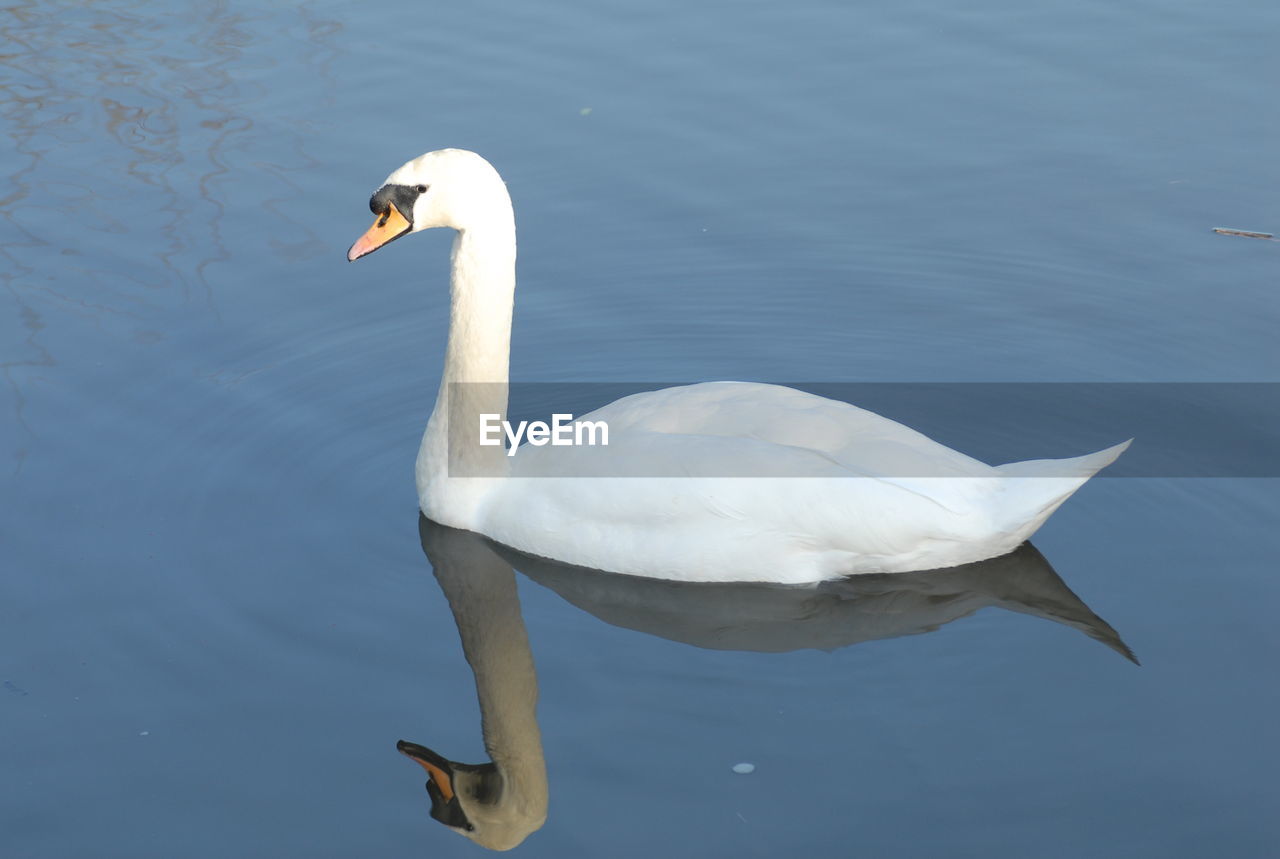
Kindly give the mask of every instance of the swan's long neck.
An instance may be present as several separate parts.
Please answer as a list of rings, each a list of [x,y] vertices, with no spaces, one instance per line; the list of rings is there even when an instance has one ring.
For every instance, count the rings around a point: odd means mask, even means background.
[[[483,224],[458,231],[453,244],[451,259],[451,315],[446,357],[442,378],[442,388],[450,383],[506,383],[508,379],[510,339],[515,285],[515,261],[516,253],[514,223],[508,200],[505,213],[497,212]]]
[[[486,446],[479,445],[481,415],[497,415],[498,422],[506,419],[510,341],[515,283],[515,232],[510,200],[499,180],[483,209],[482,216],[456,234],[452,254],[450,325],[443,372],[436,402],[421,446],[416,469],[418,490],[423,511],[434,520],[455,527],[475,529],[477,510],[487,478],[499,478],[508,474],[509,460],[502,445]],[[443,480],[455,478],[482,478],[468,481],[470,489],[455,484],[445,494]]]

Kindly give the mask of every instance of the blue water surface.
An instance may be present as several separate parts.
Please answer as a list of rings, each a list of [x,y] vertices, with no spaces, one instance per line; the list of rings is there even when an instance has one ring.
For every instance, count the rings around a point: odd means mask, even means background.
[[[393,168],[424,151],[453,145],[482,152],[504,174],[515,202],[521,249],[511,375],[525,382],[740,379],[830,382],[1280,382],[1280,244],[1211,233],[1218,226],[1279,233],[1276,92],[1280,6],[1260,0],[1138,2],[736,2],[212,3],[44,0],[0,9],[0,111],[8,144],[0,155],[3,519],[0,523],[0,852],[7,856],[476,856],[485,852],[430,820],[422,773],[394,751],[404,737],[463,761],[484,761],[475,686],[449,607],[419,544],[412,464],[438,379],[447,320],[447,234],[426,233],[347,266],[345,249],[368,225],[367,197]],[[1241,477],[1096,479],[1050,519],[1035,541],[1065,582],[1138,653],[1140,668],[1067,626],[991,608],[922,635],[778,654],[706,649],[606,623],[529,577],[518,584],[541,692],[538,712],[550,784],[549,819],[518,850],[534,856],[1268,857],[1280,852],[1277,794],[1277,480]]]

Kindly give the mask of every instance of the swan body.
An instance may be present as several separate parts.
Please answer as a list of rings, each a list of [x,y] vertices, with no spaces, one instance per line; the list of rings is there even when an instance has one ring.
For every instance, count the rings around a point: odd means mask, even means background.
[[[443,225],[457,230],[452,254],[451,319],[441,386],[419,453],[416,472],[421,511],[437,523],[478,532],[521,551],[581,566],[670,580],[812,583],[853,574],[907,572],[955,566],[1007,554],[1030,536],[1067,497],[1123,451],[1129,442],[1073,459],[986,465],[891,420],[854,406],[776,385],[728,382],[697,384],[632,395],[577,419],[607,422],[610,442],[602,447],[521,446],[514,454],[475,442],[481,414],[505,416],[514,287],[515,233],[510,197],[495,169],[475,153],[450,149],[425,154],[394,171],[369,202],[378,220],[347,254],[352,261],[405,234]]]

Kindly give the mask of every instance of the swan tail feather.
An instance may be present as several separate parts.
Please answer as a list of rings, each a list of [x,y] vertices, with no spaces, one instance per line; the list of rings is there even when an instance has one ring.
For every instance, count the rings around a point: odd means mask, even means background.
[[[1130,440],[1093,453],[1073,458],[1032,460],[1005,464],[995,467],[1004,479],[1000,506],[1004,528],[1020,542],[1030,537],[1057,508],[1081,486],[1103,468],[1115,461],[1130,446]]]

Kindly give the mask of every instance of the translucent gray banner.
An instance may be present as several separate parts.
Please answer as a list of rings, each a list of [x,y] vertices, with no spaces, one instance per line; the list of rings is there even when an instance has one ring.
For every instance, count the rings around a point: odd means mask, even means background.
[[[858,407],[905,425],[935,441],[988,464],[1076,457],[1134,438],[1132,446],[1100,475],[1110,477],[1280,477],[1280,383],[857,383],[799,382],[782,385]],[[600,427],[578,428],[574,423],[594,418],[589,413],[623,397],[689,384],[625,382],[535,382],[509,384],[453,384],[450,392],[449,475],[463,477],[521,475],[517,460],[536,447],[526,463],[540,467],[524,476],[662,477],[799,477],[832,476],[821,464],[785,455],[768,462],[769,444],[781,440],[804,452],[808,436],[847,441],[849,450],[860,450],[856,416],[842,426],[839,408],[818,419],[804,402],[758,396],[763,423],[736,428],[732,416],[751,412],[753,392],[743,389],[725,421],[715,422],[724,391],[665,401],[654,410],[659,426],[673,427],[639,438],[629,426],[610,426],[603,445]],[[878,458],[873,442],[859,472],[879,477],[953,477],[956,473],[915,452]],[[657,437],[664,432],[679,432],[684,426],[715,428],[676,443]],[[499,425],[505,403],[506,429]],[[760,443],[752,450],[741,438]]]

